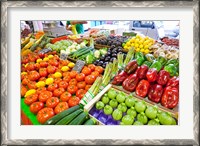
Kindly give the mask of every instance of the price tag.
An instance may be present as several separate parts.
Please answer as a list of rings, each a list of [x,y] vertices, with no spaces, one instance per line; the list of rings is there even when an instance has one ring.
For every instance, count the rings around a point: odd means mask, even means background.
[[[67,54],[65,53],[61,53],[60,56],[61,61],[62,60],[66,60],[67,58]]]
[[[81,60],[77,60],[76,64],[75,65],[72,70],[74,70],[78,72],[79,73],[80,73],[85,64],[85,62]]]
[[[50,48],[43,48],[45,49],[41,49],[38,53],[39,54],[44,54],[49,52],[53,50]]]

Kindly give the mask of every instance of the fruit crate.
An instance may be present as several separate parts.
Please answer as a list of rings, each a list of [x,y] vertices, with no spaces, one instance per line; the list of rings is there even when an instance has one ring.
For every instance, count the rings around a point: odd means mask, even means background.
[[[107,91],[112,88],[113,89],[117,91],[123,91],[127,96],[131,94],[124,90],[123,90],[120,88],[114,85],[110,84],[108,85],[98,94],[86,105],[84,107],[84,111],[87,111],[89,114],[89,116],[95,118],[97,121],[98,125],[106,125],[108,124],[104,124],[101,120],[102,119],[98,119],[98,116],[104,112],[102,111],[101,111],[95,115],[93,117],[92,112],[95,112],[96,108],[95,107],[96,102],[98,102]],[[176,121],[178,124],[177,120],[178,122],[178,116],[177,112],[173,112],[169,110],[162,107],[158,106],[158,110],[165,112],[169,112]],[[133,98],[137,100],[138,101],[142,101],[145,99],[141,99],[143,98],[137,96],[134,94],[133,93]],[[145,100],[146,105],[149,106],[153,106],[156,105],[150,102],[148,102]],[[110,124],[113,125],[119,125],[120,123],[120,121],[111,120],[116,124]],[[108,115],[107,118],[110,119],[111,115]],[[125,115],[124,112],[123,115]],[[109,121],[108,119],[107,121]],[[109,123],[108,125],[110,125]]]

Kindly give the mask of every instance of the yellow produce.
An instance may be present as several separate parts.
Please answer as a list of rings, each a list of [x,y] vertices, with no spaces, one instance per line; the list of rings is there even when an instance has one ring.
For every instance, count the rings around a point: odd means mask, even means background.
[[[136,53],[137,52],[141,50],[138,48],[135,49]]]
[[[76,65],[72,62],[70,62],[68,65],[68,67],[72,68]]]
[[[36,85],[39,89],[39,87],[44,87],[46,85],[44,81],[40,81],[36,83]]]
[[[21,55],[24,56],[25,56],[32,52],[30,49],[22,49],[21,53],[22,51]]]
[[[142,43],[141,45],[138,47],[142,49],[143,47]]]
[[[50,58],[46,57],[42,59],[45,61],[49,61],[49,59]]]
[[[26,68],[27,67],[29,63],[27,63],[24,67]]]
[[[43,60],[41,59],[37,59],[37,61],[35,62],[39,63]]]
[[[53,55],[48,55],[49,60],[50,59],[54,57]]]
[[[52,78],[47,78],[45,82],[47,86],[48,85],[49,85],[53,83],[54,81],[54,79]]]
[[[63,75],[59,72],[55,72],[57,73],[54,73],[54,77],[57,78],[63,77],[61,76]]]
[[[26,72],[22,72],[21,75],[26,75],[28,73]]]
[[[26,92],[24,97],[27,97],[28,96],[36,93],[36,90],[35,89],[31,89]]]
[[[69,71],[71,69],[67,66],[63,66],[61,69],[61,71],[66,72],[64,71]]]
[[[144,54],[148,54],[150,52],[147,48],[145,51],[144,49]]]

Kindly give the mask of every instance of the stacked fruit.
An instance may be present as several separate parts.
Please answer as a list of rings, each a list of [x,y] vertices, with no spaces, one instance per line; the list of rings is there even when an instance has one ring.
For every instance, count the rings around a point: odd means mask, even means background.
[[[130,95],[129,96],[124,93],[124,92],[110,88],[106,94],[104,94],[100,101],[98,101],[90,112],[90,114],[106,125],[158,125],[176,125],[176,120],[168,113],[161,111],[155,106],[148,106],[145,102],[141,101],[138,101]]]
[[[155,40],[147,36],[138,35],[138,34],[134,37],[133,37],[128,41],[123,46],[125,50],[128,50],[132,47],[134,47],[136,52],[141,52],[146,54],[149,53],[149,47],[151,47],[155,42]]]
[[[104,71],[101,67],[93,65],[86,66],[82,69],[81,73],[75,72],[77,71],[72,70],[75,64],[66,60],[62,60],[56,55],[50,54],[52,55],[42,54],[38,55],[33,53],[28,55],[22,59],[21,87],[21,97],[25,97],[24,102],[28,105],[30,105],[30,111],[37,115],[38,121],[43,124],[47,119],[60,112],[64,110],[79,104],[79,101],[94,82],[97,77]]]

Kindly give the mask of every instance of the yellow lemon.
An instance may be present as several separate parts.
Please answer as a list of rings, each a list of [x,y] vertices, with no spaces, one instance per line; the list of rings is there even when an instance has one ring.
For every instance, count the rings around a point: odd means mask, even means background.
[[[39,89],[39,87],[44,87],[46,85],[44,81],[40,81],[36,83],[36,85]]]
[[[148,44],[147,46],[146,44],[144,47],[145,50],[149,48]]]
[[[63,77],[61,76],[63,75],[59,72],[55,72],[57,73],[54,73],[54,77],[57,78]]]
[[[61,69],[61,71],[65,72],[66,71],[70,70],[71,69],[67,66],[63,66]]]
[[[135,49],[136,53],[137,52],[141,50],[138,48]]]
[[[141,43],[139,47],[140,48],[141,48],[142,50],[143,46]]]
[[[48,55],[49,60],[50,59],[54,57],[53,55]]]
[[[36,90],[35,89],[31,89],[26,92],[24,97],[27,97],[28,96],[36,93]]]
[[[50,58],[46,57],[42,59],[45,61],[49,61],[49,59]]]
[[[137,44],[136,42],[135,47],[138,48],[139,46],[138,42]]]
[[[139,51],[143,52],[146,50],[142,49]]]
[[[47,78],[45,82],[48,86],[49,85],[53,83],[54,81],[54,79],[52,78]]]
[[[41,59],[37,59],[37,61],[35,62],[39,63],[43,60]]]
[[[134,47],[136,45],[133,43],[132,42],[131,47]]]
[[[72,68],[76,65],[72,62],[70,62],[68,65],[68,67]]]
[[[135,39],[135,43],[139,43],[139,39],[137,39],[139,38]]]
[[[150,52],[147,48],[145,51],[144,49],[144,53],[147,54]]]

